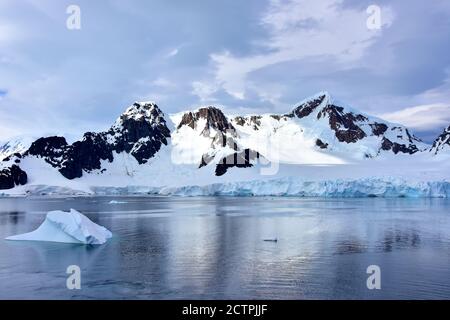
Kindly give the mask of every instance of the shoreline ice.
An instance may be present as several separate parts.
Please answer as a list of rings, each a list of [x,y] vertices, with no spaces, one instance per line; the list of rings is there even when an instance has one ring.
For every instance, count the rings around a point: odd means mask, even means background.
[[[168,187],[138,186],[115,187],[107,186],[97,186],[88,188],[84,193],[74,189],[72,193],[69,188],[65,188],[62,194],[60,187],[42,186],[28,186],[20,192],[10,196],[20,197],[25,196],[97,196],[167,196],[186,197],[207,196],[255,196],[300,197],[337,198],[361,198],[370,197],[393,198],[450,198],[450,182],[446,180],[436,181],[411,181],[399,178],[372,178],[350,179],[322,180],[318,181],[304,180],[297,177],[288,177],[268,180],[257,180],[196,185]],[[45,193],[40,192],[45,189]],[[110,203],[114,203],[113,199]]]

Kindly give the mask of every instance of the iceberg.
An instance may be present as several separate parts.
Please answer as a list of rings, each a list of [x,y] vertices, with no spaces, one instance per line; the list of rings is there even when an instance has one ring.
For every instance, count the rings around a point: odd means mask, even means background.
[[[93,222],[88,218],[79,212],[71,208],[70,212],[58,211],[54,211],[48,212],[44,222],[33,232],[13,236],[6,238],[6,240],[19,241],[38,241],[94,245],[98,245],[106,243],[107,240],[112,237],[112,233],[108,229]]]
[[[124,201],[122,201],[112,200],[108,203],[112,205],[113,204],[125,204],[128,202]]]

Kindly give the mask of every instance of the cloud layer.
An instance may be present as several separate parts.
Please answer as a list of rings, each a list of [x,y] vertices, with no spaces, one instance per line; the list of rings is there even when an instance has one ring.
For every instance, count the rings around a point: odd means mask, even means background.
[[[136,100],[155,100],[167,114],[205,104],[221,104],[230,112],[284,112],[298,101],[318,91],[327,90],[337,97],[368,113],[385,116],[391,120],[409,125],[426,136],[442,129],[448,120],[450,65],[450,3],[444,0],[436,0],[432,6],[425,2],[398,1],[334,0],[306,1],[301,0],[195,1],[136,0],[132,1],[112,0],[95,1],[83,0],[2,0],[0,4],[0,141],[9,135],[55,131],[72,133],[107,127],[124,108]],[[81,30],[67,30],[66,25],[66,7],[75,3],[81,7]],[[367,7],[374,4],[381,8],[381,28],[373,31],[367,28]]]

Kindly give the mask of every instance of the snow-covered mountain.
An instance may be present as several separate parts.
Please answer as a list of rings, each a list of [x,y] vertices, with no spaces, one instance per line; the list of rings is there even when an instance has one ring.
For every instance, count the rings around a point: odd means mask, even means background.
[[[149,102],[136,102],[121,115],[107,132],[91,132],[85,133],[82,139],[71,144],[67,143],[65,138],[56,136],[37,139],[24,154],[24,156],[32,156],[43,159],[62,174],[67,179],[81,178],[83,174],[102,169],[101,160],[114,161],[113,152],[120,153],[124,152],[134,157],[140,164],[144,164],[159,151],[162,144],[167,145],[167,140],[170,136],[170,131],[167,126],[163,114],[155,103]]]
[[[241,142],[273,160],[284,162],[300,164],[335,164],[342,163],[343,159],[351,159],[374,158],[384,153],[405,154],[414,154],[429,147],[402,125],[394,124],[361,113],[351,108],[334,101],[327,92],[322,92],[301,102],[289,114],[279,115],[261,115],[242,117],[235,117],[232,121],[242,139]]]
[[[30,146],[32,142],[36,140],[36,137],[31,136],[27,136],[22,136],[14,137],[6,141],[0,141],[0,161],[15,154],[16,153],[24,153]]]
[[[436,154],[444,152],[450,152],[450,126],[448,126],[444,131],[434,142],[431,149],[429,151],[435,154]]]
[[[428,166],[427,178],[444,177],[440,172],[443,161],[437,160],[428,152],[422,152],[431,148],[411,133],[406,127],[364,114],[335,100],[326,92],[321,92],[295,105],[291,111],[285,114],[241,115],[225,115],[219,108],[211,106],[167,116],[152,102],[136,102],[123,113],[106,132],[86,132],[80,140],[70,143],[63,136],[50,136],[37,139],[31,143],[27,149],[6,158],[0,164],[0,189],[15,189],[19,193],[55,186],[66,189],[87,191],[126,187],[135,190],[138,185],[150,192],[148,188],[178,188],[195,185],[219,184],[260,179],[269,174],[270,178],[307,177],[317,180],[344,178],[363,178],[374,175],[387,175],[420,176]],[[263,174],[261,169],[276,163],[276,169]]]

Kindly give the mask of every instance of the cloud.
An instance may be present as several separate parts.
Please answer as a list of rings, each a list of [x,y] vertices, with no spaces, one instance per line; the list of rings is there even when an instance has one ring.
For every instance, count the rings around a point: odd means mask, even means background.
[[[170,88],[174,86],[174,84],[170,81],[167,79],[163,77],[160,77],[150,83],[152,84],[150,85],[163,88]]]
[[[166,57],[169,58],[176,56],[179,52],[179,49],[177,48],[175,48],[169,52]]]
[[[0,90],[8,92],[0,98],[0,134],[14,131],[14,135],[32,131],[38,134],[45,128],[78,131],[104,129],[133,101],[156,100],[165,113],[179,112],[187,107],[210,103],[225,105],[226,109],[252,113],[269,112],[286,112],[299,100],[321,90],[327,90],[340,99],[369,114],[384,114],[414,106],[437,104],[450,104],[449,68],[450,64],[448,33],[450,26],[450,7],[447,1],[439,1],[431,6],[426,2],[413,2],[406,0],[374,2],[382,6],[382,30],[366,29],[367,9],[373,0],[328,0],[316,1],[270,0],[220,1],[177,2],[176,6],[165,0],[139,1],[106,0],[102,1],[76,0],[82,11],[82,31],[68,31],[65,24],[67,6],[74,3],[70,0],[0,0]],[[435,107],[430,112],[443,112]]]
[[[228,51],[212,54],[211,58],[216,70],[215,78],[228,93],[238,99],[244,99],[247,88],[247,76],[253,72],[277,64],[312,57],[327,56],[335,59],[337,68],[345,68],[353,65],[380,35],[380,31],[369,30],[366,25],[367,15],[365,10],[342,6],[342,0],[307,1],[306,0],[292,1],[272,0],[268,10],[261,19],[261,24],[267,31],[269,36],[266,40],[256,43],[267,52],[244,56],[237,56]],[[385,28],[392,23],[393,17],[392,10],[388,7],[382,8],[383,16],[382,23]]]
[[[437,104],[422,105],[403,109],[404,110],[381,114],[380,118],[393,122],[402,124],[413,129],[424,131],[448,126],[450,123],[450,104],[437,103]]]
[[[197,96],[200,98],[201,102],[212,102],[217,100],[213,96],[218,90],[218,86],[214,83],[209,83],[197,81],[192,82],[192,94]]]

